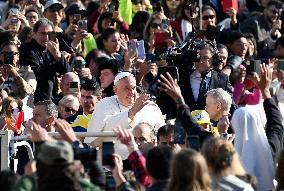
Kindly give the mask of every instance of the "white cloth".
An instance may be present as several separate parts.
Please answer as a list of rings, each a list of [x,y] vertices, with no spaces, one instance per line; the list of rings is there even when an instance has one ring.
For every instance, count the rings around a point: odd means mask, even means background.
[[[202,80],[201,75],[196,69],[190,76],[190,80],[192,92],[194,97],[195,101],[197,101],[199,93],[200,85]],[[207,89],[210,82],[211,74],[211,70],[206,76],[205,81],[206,81]]]
[[[234,144],[236,151],[239,155],[245,170],[252,175],[256,176],[258,184],[258,190],[273,190],[274,187],[273,182],[275,170],[270,146],[264,129],[265,121],[265,116],[263,116],[264,110],[262,104],[259,104],[254,106],[247,106],[240,108],[235,111],[231,121],[232,126],[235,131],[235,144]]]
[[[115,96],[107,97],[101,100],[97,103],[88,127],[86,132],[95,132],[112,131],[116,127],[120,126],[122,128],[131,129],[141,122],[146,122],[153,126],[157,129],[162,126],[166,124],[163,116],[158,106],[153,102],[148,104],[139,112],[135,115],[133,120],[129,122],[128,115],[129,108],[122,105],[119,101],[116,95]],[[127,150],[120,146],[116,142],[117,153],[121,155],[124,159],[127,158],[128,154]],[[90,143],[97,138],[90,137],[85,139],[85,143]],[[115,140],[114,138],[111,139]],[[104,140],[106,139],[101,139]]]
[[[192,32],[192,24],[188,21],[184,19],[181,20],[181,25],[182,39],[184,41],[187,35],[191,32]]]

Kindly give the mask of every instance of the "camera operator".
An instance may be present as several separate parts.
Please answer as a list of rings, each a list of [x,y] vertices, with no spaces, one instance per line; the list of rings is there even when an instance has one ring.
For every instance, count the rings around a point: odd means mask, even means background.
[[[180,85],[182,94],[185,99],[185,103],[190,107],[191,111],[196,110],[204,110],[205,108],[206,92],[212,89],[221,88],[232,94],[232,88],[230,84],[228,76],[220,72],[213,69],[213,64],[214,60],[217,55],[214,55],[214,49],[211,45],[204,41],[197,48],[199,52],[200,56],[199,60],[195,62],[193,68],[189,71],[189,75],[186,76],[180,80],[179,85]]]
[[[18,64],[19,58],[19,53],[17,45],[12,42],[7,42],[5,43],[4,43],[1,49],[0,62],[1,60],[0,73],[1,77],[0,80],[1,88],[3,88],[8,90],[9,94],[20,98],[21,99],[25,98],[27,95],[31,95],[34,94],[36,87],[37,82],[35,78],[35,75],[32,70],[30,66],[21,66],[21,68]]]

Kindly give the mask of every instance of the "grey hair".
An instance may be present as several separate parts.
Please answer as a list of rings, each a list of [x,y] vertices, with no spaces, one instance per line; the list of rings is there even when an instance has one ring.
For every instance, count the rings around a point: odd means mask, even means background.
[[[68,104],[75,105],[77,105],[79,108],[80,104],[78,98],[72,95],[67,95],[63,97],[58,103],[58,105],[60,105],[64,106]]]
[[[53,30],[54,28],[54,27],[53,23],[49,20],[45,18],[40,18],[35,24],[33,28],[33,32],[37,32],[40,27],[43,26],[48,26],[48,25],[52,27]]]
[[[57,106],[50,100],[42,100],[44,101],[40,101],[35,104],[35,106],[44,106],[45,108],[45,109],[47,116],[54,116],[52,117],[56,118],[58,117],[58,113]]]
[[[220,102],[222,105],[224,110],[229,110],[231,106],[232,102],[232,98],[230,94],[228,92],[221,88],[216,88],[218,89],[213,89],[208,91],[207,94],[207,96],[211,96],[216,102]]]
[[[151,138],[156,138],[156,134],[157,134],[155,130],[155,127],[152,125],[146,122],[140,122],[133,128],[135,129],[140,127],[140,125],[144,125],[142,124],[146,125],[150,128],[151,132]]]

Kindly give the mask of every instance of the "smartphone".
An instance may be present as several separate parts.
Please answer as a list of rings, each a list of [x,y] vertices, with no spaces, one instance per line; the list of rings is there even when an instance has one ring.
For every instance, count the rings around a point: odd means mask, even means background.
[[[51,41],[56,42],[56,32],[54,31],[50,32],[48,34],[48,39]]]
[[[128,41],[127,45],[128,47],[128,53],[130,58],[134,58],[137,54],[137,50],[136,39],[131,39],[133,40]]]
[[[114,153],[114,142],[103,142],[102,147],[102,165],[108,167],[112,169],[115,166],[114,161],[113,155]]]
[[[150,53],[146,53],[145,56],[145,58],[146,56],[145,61],[147,61],[155,62],[155,54]]]
[[[154,47],[157,48],[167,48],[167,44],[166,40],[169,39],[170,39],[170,34],[166,32],[156,32],[154,33],[155,39]]]
[[[78,82],[70,82],[69,88],[69,92],[72,93],[77,93],[78,92],[78,88],[79,88]]]
[[[13,53],[9,53],[11,52],[4,54],[4,64],[13,65],[14,56]]]
[[[13,24],[17,24],[19,20],[18,18],[14,17],[12,19],[11,17],[10,23]]]
[[[162,29],[167,30],[169,30],[170,22],[170,20],[168,19],[162,19],[162,24],[161,22]]]
[[[79,20],[81,20],[81,14],[74,14],[72,15],[73,19],[73,24],[76,24],[77,25]]]
[[[260,60],[246,60],[245,63],[246,71],[249,75],[250,74],[254,72],[257,72],[255,73],[260,74],[261,69],[260,66],[262,61]]]
[[[278,70],[282,70],[284,73],[284,59],[279,59],[278,62]]]
[[[86,64],[87,63],[83,60],[74,60],[73,65],[74,63],[74,69],[77,73],[78,72],[83,68],[85,68]]]
[[[79,29],[82,30],[87,30],[87,20],[79,20],[77,24]]]
[[[145,59],[145,53],[144,40],[139,40],[141,41],[137,41],[136,44],[138,56],[138,59],[142,59],[141,60]]]
[[[11,8],[9,11],[10,15],[18,15],[19,13],[19,9],[15,8]]]
[[[175,66],[166,66],[164,67],[159,67],[158,71],[158,75],[162,75],[161,74],[165,77],[167,78],[167,71],[170,74],[173,79],[177,79],[178,82],[179,80],[179,75],[178,68]]]
[[[187,137],[187,146],[197,151],[201,150],[200,149],[200,147],[199,136],[193,135],[191,135]]]
[[[224,13],[227,13],[228,9],[233,8],[237,11],[235,12],[238,12],[238,0],[222,0],[221,3],[223,10]]]
[[[185,142],[186,134],[184,129],[180,121],[178,120],[175,121],[174,134],[174,143],[177,144],[185,144]]]
[[[109,6],[109,12],[118,11],[119,9],[119,0],[112,0]]]

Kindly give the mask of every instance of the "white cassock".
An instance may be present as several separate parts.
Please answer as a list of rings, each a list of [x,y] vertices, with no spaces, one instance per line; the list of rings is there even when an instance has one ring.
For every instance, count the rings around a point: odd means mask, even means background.
[[[86,132],[108,132],[113,130],[114,128],[119,127],[128,129],[132,130],[136,125],[142,122],[145,122],[155,127],[155,131],[162,126],[165,125],[165,120],[163,115],[158,106],[153,102],[151,102],[142,108],[134,117],[134,118],[131,122],[128,117],[128,112],[130,108],[123,106],[119,101],[116,95],[115,96],[107,97],[101,100],[97,103],[88,127]],[[116,153],[121,155],[124,160],[128,157],[128,152],[126,146],[119,143],[115,144]],[[84,143],[90,143],[96,139],[96,142],[111,141],[115,141],[117,138],[100,138],[100,139],[92,137],[86,137]]]

